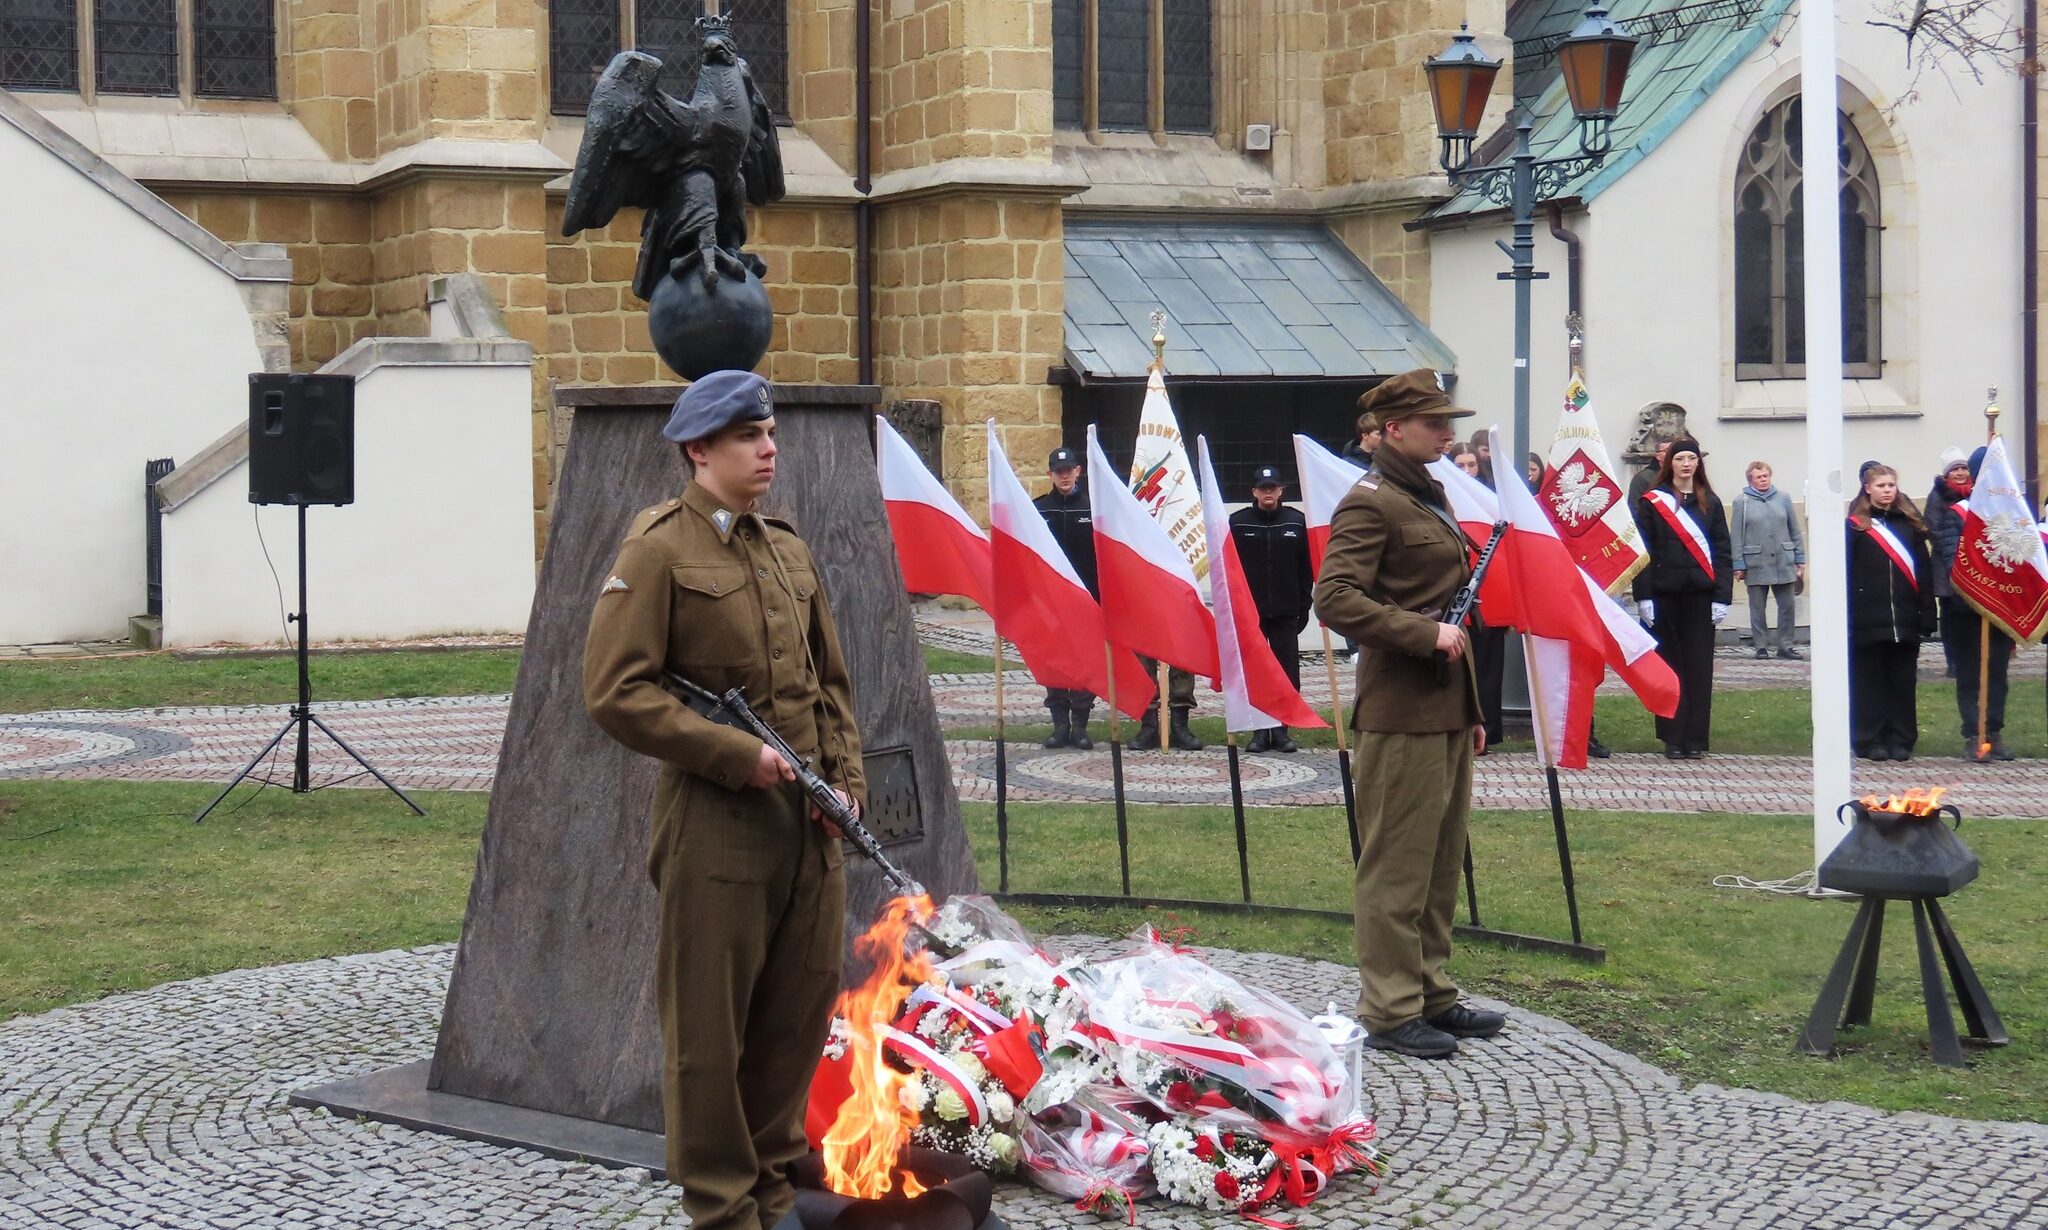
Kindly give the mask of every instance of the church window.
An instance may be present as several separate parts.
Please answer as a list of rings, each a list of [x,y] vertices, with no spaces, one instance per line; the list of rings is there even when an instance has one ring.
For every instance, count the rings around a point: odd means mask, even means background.
[[[1053,0],[1054,122],[1059,127],[1108,131],[1214,133],[1214,0]]]
[[[1796,96],[1765,112],[1744,147],[1735,187],[1735,341],[1738,380],[1802,378],[1805,370],[1801,100]],[[1877,378],[1881,365],[1881,217],[1877,173],[1864,140],[1849,115],[1837,113],[1838,207],[1841,227],[1842,359],[1846,377]]]
[[[636,49],[663,60],[660,88],[673,95],[686,98],[694,89],[702,43],[693,26],[698,16],[716,13],[726,17],[754,81],[778,119],[787,120],[788,37],[786,0],[551,0],[549,19],[551,110],[558,115],[581,115],[587,111],[592,88],[613,57],[621,50]]]
[[[17,90],[78,91],[90,98],[99,94],[199,98],[276,99],[275,7],[271,0],[89,0],[0,0],[0,87]]]

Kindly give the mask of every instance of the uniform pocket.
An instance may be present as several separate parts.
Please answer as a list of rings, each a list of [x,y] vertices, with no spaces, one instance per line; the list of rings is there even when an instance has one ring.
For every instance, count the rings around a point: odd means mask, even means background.
[[[734,563],[671,565],[671,573],[676,590],[672,626],[676,631],[673,643],[678,656],[695,677],[702,669],[729,666],[736,656],[759,643],[759,627],[749,616],[753,603],[743,594],[747,586],[746,569]]]
[[[1437,544],[1443,541],[1445,532],[1443,527],[1427,522],[1416,521],[1405,523],[1400,526],[1400,540],[1403,547],[1419,547]]]
[[[813,973],[837,975],[841,968],[844,939],[846,899],[846,880],[843,871],[833,862],[828,862],[827,868],[819,880],[805,965]],[[835,849],[839,844],[836,840],[827,844],[828,852]]]
[[[807,636],[812,625],[814,607],[818,597],[818,577],[812,569],[801,567],[792,567],[787,570],[787,578],[794,595],[800,630]]]

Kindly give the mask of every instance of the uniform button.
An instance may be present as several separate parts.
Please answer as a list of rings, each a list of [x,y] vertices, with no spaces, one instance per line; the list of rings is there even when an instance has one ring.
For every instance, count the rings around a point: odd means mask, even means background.
[[[781,649],[777,649],[771,652],[771,658],[778,660],[783,656]]]
[[[675,507],[679,505],[679,499],[672,499],[668,503],[668,507]]]
[[[765,579],[768,575],[768,572],[764,569],[757,569],[757,577]]]
[[[777,611],[770,607],[766,612],[767,617],[773,618],[777,616]]]

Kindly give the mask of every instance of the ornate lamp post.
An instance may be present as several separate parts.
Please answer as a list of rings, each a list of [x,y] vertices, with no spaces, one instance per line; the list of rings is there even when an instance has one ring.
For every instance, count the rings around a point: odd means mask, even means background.
[[[1457,187],[1470,187],[1487,200],[1511,209],[1513,243],[1500,245],[1511,258],[1511,270],[1497,276],[1515,282],[1515,409],[1511,464],[1518,468],[1529,450],[1531,281],[1549,277],[1533,267],[1533,209],[1578,175],[1599,165],[1611,148],[1611,126],[1622,97],[1629,63],[1638,40],[1612,19],[1600,0],[1593,0],[1582,21],[1556,50],[1579,131],[1580,154],[1538,161],[1530,149],[1531,120],[1525,112],[1518,124],[1516,149],[1507,165],[1477,170],[1470,169],[1473,144],[1499,64],[1480,48],[1464,27],[1447,50],[1424,64],[1441,144],[1440,163]]]

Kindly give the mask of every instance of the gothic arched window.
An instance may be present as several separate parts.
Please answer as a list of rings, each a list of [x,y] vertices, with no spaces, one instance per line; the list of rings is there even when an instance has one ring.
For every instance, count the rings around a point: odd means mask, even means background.
[[[1764,113],[1745,144],[1735,183],[1735,348],[1738,379],[1802,378],[1805,365],[1801,101],[1796,95]],[[1881,218],[1877,174],[1865,142],[1848,115],[1837,112],[1838,205],[1841,227],[1842,358],[1845,376],[1871,378],[1880,374],[1880,256]]]

